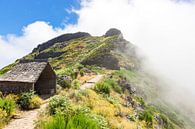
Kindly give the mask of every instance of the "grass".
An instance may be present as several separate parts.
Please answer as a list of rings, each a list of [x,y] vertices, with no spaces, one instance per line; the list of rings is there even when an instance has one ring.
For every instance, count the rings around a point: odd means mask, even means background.
[[[95,90],[100,93],[110,94],[111,89],[111,85],[103,81],[100,82],[95,85]]]
[[[13,115],[14,114],[16,109],[16,105],[15,101],[10,99],[4,98],[5,99],[1,98],[0,99],[0,109],[5,111],[8,117]]]
[[[80,113],[74,115],[69,117],[67,117],[59,113],[55,115],[50,119],[50,120],[44,123],[42,123],[42,129],[100,129],[100,126],[96,120],[89,118],[86,114]]]
[[[16,108],[16,103],[11,97],[3,98],[0,97],[0,128],[4,128],[2,127],[7,124],[10,120],[13,115],[15,114]]]
[[[108,79],[105,79],[101,81],[96,84],[94,89],[98,92],[108,94],[109,96],[111,89],[115,89],[113,90],[119,93],[122,93],[122,89],[121,88],[115,80],[110,78],[106,78]]]
[[[84,66],[80,64],[84,61],[92,59],[108,53],[114,55],[119,61],[120,65],[126,67],[128,65],[136,65],[136,59],[133,57],[128,58],[121,52],[114,51],[114,46],[112,42],[118,40],[114,37],[90,37],[71,40],[65,43],[58,43],[42,51],[43,52],[63,52],[60,56],[53,58],[48,58],[55,71],[58,76],[67,76],[71,77],[70,82],[63,82],[58,83],[66,89],[62,89],[64,93],[53,98],[49,103],[49,114],[46,114],[46,119],[42,119],[43,123],[42,128],[47,129],[82,128],[86,129],[95,128],[100,128],[107,129],[105,128],[122,129],[135,129],[139,128],[148,129],[153,128],[147,126],[152,124],[157,126],[157,122],[154,118],[156,114],[162,114],[161,118],[167,123],[165,128],[171,127],[169,123],[173,122],[179,124],[183,123],[179,121],[174,113],[173,116],[148,108],[146,100],[144,97],[147,96],[147,101],[157,97],[158,92],[157,92],[155,80],[146,74],[135,69],[125,69],[121,68],[121,70],[114,71],[111,78],[107,78],[96,84],[95,89],[88,89],[84,91],[79,91],[79,85],[77,80],[72,82],[73,87],[71,87],[71,81],[77,79],[78,74],[85,76],[85,72],[89,71],[94,74],[102,73],[107,74],[107,70],[97,66]],[[135,95],[131,95],[128,93],[123,93],[117,81],[121,77],[125,77],[130,84],[140,91]],[[143,111],[139,113],[140,119],[133,117],[133,121],[127,118],[128,115],[132,116],[136,116],[137,110],[129,105],[129,107],[125,106],[127,96],[131,96],[135,102],[143,107]],[[28,105],[33,102],[35,107],[38,99],[36,97],[30,102],[28,95],[23,95],[24,98],[21,102],[22,105]],[[0,75],[4,74],[14,66],[14,63],[0,70]],[[33,58],[40,53],[36,52],[28,55],[24,58],[35,59]],[[0,109],[0,117],[7,115],[5,110]],[[86,107],[81,113],[81,111],[77,112],[76,109]],[[169,116],[167,118],[163,115]]]
[[[59,112],[65,112],[65,113],[70,111],[70,103],[66,97],[67,96],[54,96],[49,102],[49,113],[52,115],[54,115],[58,113]]]
[[[86,115],[81,113],[77,114],[72,117],[68,120],[67,119],[67,124],[66,129],[100,129],[99,125],[98,124],[95,120],[91,119]]]
[[[64,117],[62,114],[56,114],[55,116],[51,118],[48,122],[42,122],[41,125],[42,123],[41,128],[44,129],[65,129],[65,125],[66,125]]]
[[[145,120],[148,125],[151,126],[153,125],[154,117],[154,113],[155,113],[153,108],[148,107],[148,108],[143,111],[139,113],[139,119],[141,120]]]
[[[0,76],[7,72],[13,67],[15,66],[17,62],[12,64],[11,64],[5,67],[0,70]]]

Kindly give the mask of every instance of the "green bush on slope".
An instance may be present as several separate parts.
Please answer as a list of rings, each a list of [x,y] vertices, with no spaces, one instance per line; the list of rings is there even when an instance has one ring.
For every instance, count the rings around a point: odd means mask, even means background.
[[[16,106],[15,101],[9,98],[1,98],[0,96],[0,128],[4,128],[3,127],[8,121],[9,123],[10,118],[14,115],[16,108]]]
[[[152,108],[148,108],[143,111],[139,113],[139,119],[141,120],[145,120],[146,121],[148,125],[152,126],[153,125],[154,117],[154,112]]]
[[[34,91],[33,91],[30,92],[22,93],[20,97],[19,98],[18,103],[21,108],[25,110],[28,110],[32,109],[39,108],[42,103],[41,97],[40,99],[37,95],[36,96]]]
[[[16,63],[12,63],[14,64],[11,64],[5,67],[0,70],[0,76],[7,72],[13,67],[17,64]]]
[[[111,78],[103,80],[95,85],[95,89],[96,91],[101,93],[110,94],[111,89],[112,89],[117,92],[120,93],[122,93],[122,89],[121,88],[114,79],[109,79]]]
[[[55,96],[50,100],[49,105],[49,113],[52,115],[54,115],[58,113],[58,112],[62,112],[67,113],[68,111],[68,114],[71,109],[70,104],[70,103],[66,97],[64,96]]]
[[[69,117],[65,117],[65,116],[59,113],[53,116],[51,120],[43,124],[43,129],[100,129],[100,127],[96,121],[92,119],[91,119],[86,115],[82,113],[79,113]]]
[[[101,93],[110,94],[111,86],[107,83],[103,81],[101,82],[100,82],[95,85],[95,89],[96,91]]]
[[[13,115],[13,114],[15,111],[16,105],[14,101],[10,99],[4,98],[5,99],[0,98],[0,109],[5,111],[8,117],[12,115]]]

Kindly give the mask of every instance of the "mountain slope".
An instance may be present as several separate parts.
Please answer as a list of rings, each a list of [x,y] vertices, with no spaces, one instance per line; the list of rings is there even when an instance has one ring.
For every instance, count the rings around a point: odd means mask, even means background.
[[[53,67],[55,71],[58,76],[58,84],[62,86],[61,80],[66,80],[67,78],[78,79],[75,74],[96,73],[102,73],[106,75],[106,79],[111,79],[115,81],[124,91],[124,93],[118,93],[113,90],[111,97],[115,97],[119,99],[119,106],[124,110],[128,110],[128,112],[124,112],[125,115],[121,115],[119,120],[119,116],[111,115],[114,118],[112,119],[106,116],[105,117],[112,128],[113,121],[120,123],[120,121],[126,121],[131,124],[133,128],[164,128],[168,129],[177,128],[184,128],[185,122],[176,111],[165,104],[161,99],[157,99],[160,92],[160,87],[158,83],[157,78],[143,71],[141,67],[141,59],[137,56],[136,51],[137,47],[132,44],[124,39],[120,30],[114,29],[109,29],[105,35],[97,37],[91,35],[87,33],[81,32],[72,34],[68,34],[62,35],[49,41],[39,45],[32,52],[21,59],[18,60],[14,63],[0,70],[0,75],[6,72],[14,66],[20,60],[24,60],[45,59],[49,61]],[[113,103],[110,104],[111,98],[105,98],[105,96],[101,94],[97,93],[93,90],[88,90],[87,94],[92,97],[94,95],[98,102],[102,102],[109,107],[105,107],[109,110],[118,110]],[[130,101],[133,106],[128,107],[123,104]],[[128,96],[132,97],[133,101],[127,100]],[[138,117],[140,113],[145,117],[142,118]],[[124,128],[129,126],[122,124]],[[85,102],[84,106],[86,106],[88,102]],[[96,112],[93,108],[91,112]],[[146,106],[144,100],[148,103]],[[133,107],[135,102],[137,106]],[[149,118],[149,124],[147,123]],[[113,128],[117,128],[114,125]],[[152,127],[151,124],[151,120],[152,122]],[[68,80],[72,81],[71,79]]]

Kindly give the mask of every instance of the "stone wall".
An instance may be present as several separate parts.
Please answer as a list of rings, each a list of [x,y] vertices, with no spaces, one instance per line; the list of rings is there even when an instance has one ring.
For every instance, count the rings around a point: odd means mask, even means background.
[[[39,94],[54,94],[56,91],[56,76],[50,65],[47,65],[45,69],[43,71],[39,78],[35,84],[34,90]]]
[[[33,90],[33,83],[19,82],[7,82],[1,81],[0,84],[0,91],[3,93],[14,93],[29,92],[31,90]]]

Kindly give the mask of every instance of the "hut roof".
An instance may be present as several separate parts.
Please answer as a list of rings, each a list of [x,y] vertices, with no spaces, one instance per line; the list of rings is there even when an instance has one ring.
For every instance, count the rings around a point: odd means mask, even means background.
[[[35,62],[26,62],[20,63],[15,66],[9,71],[2,76],[0,77],[0,81],[5,81],[22,82],[35,83],[38,79],[40,76],[42,72],[48,64],[47,62],[39,62],[33,61]]]

